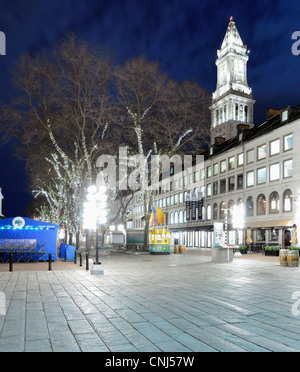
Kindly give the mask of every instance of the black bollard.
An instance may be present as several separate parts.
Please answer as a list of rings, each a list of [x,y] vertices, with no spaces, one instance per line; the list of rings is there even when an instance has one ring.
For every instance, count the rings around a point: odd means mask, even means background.
[[[9,272],[12,272],[13,270],[13,255],[11,252],[9,255]]]
[[[75,249],[74,258],[74,264],[77,264],[77,253]]]
[[[82,254],[80,251],[79,255],[80,261],[80,267],[82,267]]]
[[[49,254],[49,263],[48,270],[51,271],[52,269],[52,256],[53,255]]]
[[[89,270],[89,255],[90,254],[86,253],[86,270]]]

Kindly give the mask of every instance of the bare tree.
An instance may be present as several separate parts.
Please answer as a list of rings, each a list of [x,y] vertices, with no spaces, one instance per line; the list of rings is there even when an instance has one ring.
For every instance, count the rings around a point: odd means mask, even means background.
[[[134,149],[141,159],[137,166],[143,168],[143,163],[145,170],[151,154],[156,155],[158,164],[153,171],[157,172],[156,179],[161,170],[159,166],[159,157],[163,154],[171,156],[176,153],[181,153],[195,150],[199,144],[207,142],[209,135],[209,113],[208,109],[209,103],[209,94],[195,83],[189,82],[180,83],[167,79],[166,75],[160,72],[158,63],[147,62],[145,57],[141,56],[132,60],[121,67],[116,68],[115,73],[121,122],[119,123],[124,133],[125,141]],[[141,194],[143,198],[145,227],[144,238],[144,247],[147,247],[151,213],[155,190],[146,191],[142,187]],[[148,185],[147,173],[140,172],[139,179],[141,185]]]
[[[41,53],[35,56],[23,55],[17,63],[13,76],[13,82],[16,89],[16,96],[9,105],[5,106],[1,113],[1,128],[4,140],[15,138],[18,155],[26,159],[26,166],[30,176],[31,189],[36,190],[36,194],[43,194],[48,202],[49,206],[64,205],[58,201],[63,199],[68,212],[73,211],[74,218],[69,219],[67,225],[73,224],[69,228],[78,231],[78,226],[81,215],[79,206],[75,203],[82,203],[85,188],[96,179],[96,160],[98,155],[111,149],[114,137],[110,133],[108,129],[113,119],[114,104],[110,94],[110,84],[112,65],[110,57],[106,54],[90,47],[86,42],[79,40],[73,35],[69,35],[61,41],[53,51]],[[64,191],[64,196],[57,197]]]

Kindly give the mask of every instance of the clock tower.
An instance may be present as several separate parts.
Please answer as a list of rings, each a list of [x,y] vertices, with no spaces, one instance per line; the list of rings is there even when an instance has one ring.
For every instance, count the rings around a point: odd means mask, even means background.
[[[221,48],[217,53],[218,57],[216,61],[217,71],[217,85],[216,90],[213,94],[212,104],[210,108],[211,112],[211,144],[214,145],[216,136],[228,140],[237,135],[237,124],[243,124],[253,128],[253,106],[255,102],[252,96],[252,89],[248,87],[247,78],[247,62],[249,58],[247,48],[242,41],[232,16],[231,17]]]

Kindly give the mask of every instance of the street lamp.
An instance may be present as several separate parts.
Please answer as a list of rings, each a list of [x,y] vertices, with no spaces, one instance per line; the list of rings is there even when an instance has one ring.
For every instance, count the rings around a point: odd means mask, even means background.
[[[107,221],[107,216],[106,203],[107,199],[105,186],[101,186],[98,188],[94,185],[90,185],[87,190],[88,193],[86,198],[87,200],[84,204],[84,211],[83,216],[84,224],[84,228],[90,230],[96,230],[96,260],[91,271],[92,274],[103,274],[103,271],[101,267],[101,262],[99,262],[99,247],[98,230],[99,224],[102,228]],[[103,241],[103,228],[101,229],[102,235],[102,243]]]

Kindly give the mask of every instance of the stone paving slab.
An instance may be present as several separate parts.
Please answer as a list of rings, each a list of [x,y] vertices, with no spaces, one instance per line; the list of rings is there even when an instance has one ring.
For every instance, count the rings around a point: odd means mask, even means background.
[[[105,275],[96,276],[77,265],[51,270],[24,270],[8,272],[0,268],[0,293],[5,294],[5,309],[0,310],[0,351],[37,352],[169,352],[173,353],[196,352],[300,352],[300,304],[296,303],[300,295],[300,268],[288,268],[279,266],[279,258],[266,260],[262,255],[252,255],[235,258],[233,262],[222,264],[213,263],[207,251],[198,250],[182,255],[157,256],[117,254],[101,258]]]

